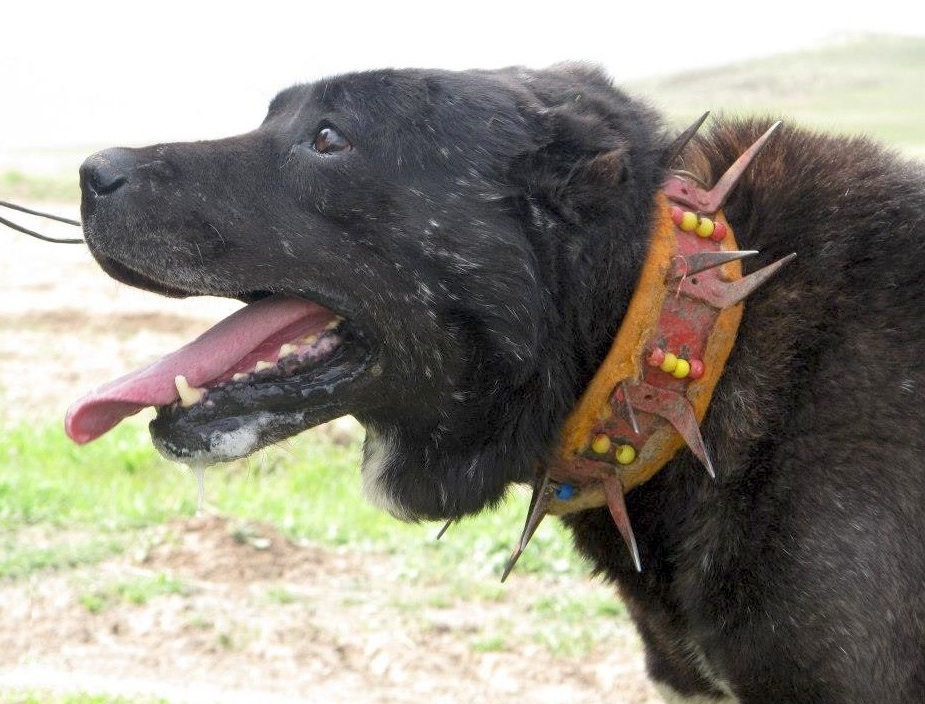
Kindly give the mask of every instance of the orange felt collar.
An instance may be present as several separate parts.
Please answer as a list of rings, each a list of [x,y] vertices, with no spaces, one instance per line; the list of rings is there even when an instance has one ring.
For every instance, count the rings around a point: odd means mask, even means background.
[[[734,260],[687,275],[693,255],[739,252],[731,229],[720,212],[712,218],[701,217],[675,203],[663,192],[659,194],[649,251],[635,293],[610,351],[564,427],[559,454],[548,475],[555,486],[547,512],[559,515],[607,504],[606,495],[616,489],[622,494],[649,479],[688,443],[710,469],[710,463],[697,430],[734,343],[742,312],[741,302],[719,310],[700,294],[704,289],[741,279],[741,262]]]
[[[501,580],[505,580],[545,514],[562,515],[607,506],[639,570],[641,563],[624,502],[625,493],[650,479],[686,445],[714,477],[712,462],[699,429],[734,344],[743,310],[742,301],[794,257],[794,253],[743,277],[740,260],[757,252],[739,250],[732,229],[720,210],[728,194],[780,123],[776,123],[741,155],[709,191],[685,173],[671,173],[656,199],[649,250],[635,291],[609,353],[564,425],[558,450],[548,465],[538,470],[526,524]],[[678,152],[707,116],[682,135]]]

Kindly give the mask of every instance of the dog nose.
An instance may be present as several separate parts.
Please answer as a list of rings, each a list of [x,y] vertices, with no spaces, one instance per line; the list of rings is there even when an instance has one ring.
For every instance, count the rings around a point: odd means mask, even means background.
[[[128,149],[120,148],[113,148],[101,151],[88,157],[80,167],[80,181],[82,190],[91,192],[98,196],[113,193],[126,183],[133,167],[134,157]]]

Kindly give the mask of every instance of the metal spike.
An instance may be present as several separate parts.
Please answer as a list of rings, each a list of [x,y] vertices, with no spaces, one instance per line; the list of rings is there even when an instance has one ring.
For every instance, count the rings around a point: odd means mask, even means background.
[[[769,265],[735,281],[725,281],[707,278],[695,282],[689,278],[685,278],[679,289],[686,295],[701,300],[718,309],[722,309],[736,304],[743,300],[761,286],[784,266],[796,257],[796,253],[792,253]]]
[[[707,111],[697,120],[690,126],[678,135],[666,151],[663,160],[663,164],[666,168],[671,166],[708,117],[711,112]]]
[[[672,268],[669,274],[669,279],[679,279],[734,261],[746,258],[758,254],[758,250],[738,250],[736,251],[706,251],[684,256],[676,256],[672,262]]]
[[[782,123],[778,120],[734,162],[706,195],[706,199],[702,207],[705,212],[714,213],[720,209],[728,196],[748,167],[763,148],[772,135]]]
[[[680,394],[670,390],[657,387],[643,382],[638,385],[633,404],[636,410],[655,414],[669,421],[680,434],[690,449],[705,467],[710,477],[715,479],[715,472],[705,444],[703,440],[693,408],[688,400]]]
[[[640,435],[640,431],[634,410],[631,402],[630,402],[628,385],[626,380],[622,380],[621,385],[624,408],[627,419],[632,429],[636,435]]]
[[[457,519],[448,519],[436,536],[435,540],[437,541],[441,540],[441,539],[450,527],[455,521]]]
[[[535,483],[526,522],[519,541],[511,555],[501,577],[501,583],[505,582],[546,514],[550,498],[549,486],[550,482],[548,472],[544,470]]]
[[[625,503],[623,485],[617,477],[608,477],[603,482],[608,507],[616,525],[629,551],[637,571],[642,572],[642,565],[638,549]]]

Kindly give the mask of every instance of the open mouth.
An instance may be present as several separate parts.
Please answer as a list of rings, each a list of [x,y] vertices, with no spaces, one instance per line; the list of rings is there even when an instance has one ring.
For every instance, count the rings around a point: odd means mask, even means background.
[[[169,458],[195,464],[208,464],[235,459],[319,423],[350,412],[352,393],[348,389],[370,369],[370,356],[361,333],[344,318],[325,307],[303,298],[276,294],[261,298],[237,311],[188,344],[148,366],[121,377],[98,388],[73,405],[68,412],[65,424],[67,435],[80,444],[101,436],[122,420],[149,406],[157,407],[157,415],[150,425],[154,444]]]

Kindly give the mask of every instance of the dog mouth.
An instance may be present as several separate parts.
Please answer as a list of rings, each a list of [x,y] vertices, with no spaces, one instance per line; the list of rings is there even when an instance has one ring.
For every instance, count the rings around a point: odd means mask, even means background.
[[[333,310],[306,298],[281,294],[253,294],[254,300],[186,345],[143,368],[133,371],[92,391],[69,409],[64,426],[70,439],[83,444],[103,435],[124,419],[147,407],[156,407],[158,413],[149,426],[155,446],[168,458],[196,465],[233,460],[324,421],[349,413],[356,394],[362,390],[361,380],[375,367],[365,337],[358,327]]]

